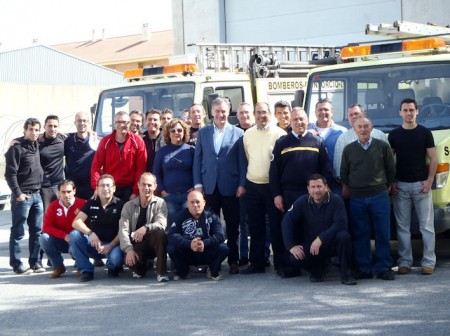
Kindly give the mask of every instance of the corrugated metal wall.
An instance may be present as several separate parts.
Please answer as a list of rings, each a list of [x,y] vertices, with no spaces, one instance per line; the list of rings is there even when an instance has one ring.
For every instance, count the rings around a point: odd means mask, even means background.
[[[74,57],[53,49],[40,45],[27,48],[0,53],[0,82],[7,83],[16,83],[60,85],[106,86],[121,83],[123,80],[123,75],[115,71]]]

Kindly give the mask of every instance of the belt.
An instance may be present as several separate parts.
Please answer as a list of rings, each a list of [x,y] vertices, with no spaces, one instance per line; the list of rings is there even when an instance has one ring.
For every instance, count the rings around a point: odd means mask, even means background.
[[[39,190],[32,190],[30,191],[22,191],[23,194],[27,195],[31,195],[39,192]]]

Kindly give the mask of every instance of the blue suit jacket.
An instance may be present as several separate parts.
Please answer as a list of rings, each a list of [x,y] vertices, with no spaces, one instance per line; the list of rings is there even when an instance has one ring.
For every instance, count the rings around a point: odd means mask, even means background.
[[[224,196],[234,196],[239,185],[245,186],[246,176],[247,164],[243,147],[243,130],[229,124],[225,126],[223,141],[219,153],[215,153],[213,136],[214,132],[214,125],[207,125],[199,130],[195,150],[193,170],[194,185],[202,184],[205,194],[212,194],[217,186],[219,193]]]

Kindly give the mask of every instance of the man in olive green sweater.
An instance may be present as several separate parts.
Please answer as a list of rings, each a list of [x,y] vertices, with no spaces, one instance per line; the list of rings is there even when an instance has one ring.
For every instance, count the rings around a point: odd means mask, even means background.
[[[373,271],[378,279],[394,281],[394,274],[391,269],[392,263],[390,252],[390,203],[389,198],[390,186],[394,179],[395,173],[395,165],[392,151],[388,143],[371,137],[372,124],[369,119],[362,117],[355,121],[354,126],[358,139],[345,147],[342,156],[341,170],[340,174],[342,183],[342,194],[344,198],[350,197],[350,224],[356,265],[358,269],[357,277],[361,279],[373,278]],[[375,234],[375,263],[372,267],[370,239],[372,226]]]

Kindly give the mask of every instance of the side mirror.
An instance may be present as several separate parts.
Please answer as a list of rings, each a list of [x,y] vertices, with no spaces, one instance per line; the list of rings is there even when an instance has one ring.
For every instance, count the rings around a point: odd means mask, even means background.
[[[294,99],[292,102],[291,106],[294,107],[303,107],[303,103],[305,94],[305,91],[303,90],[296,90],[294,94]]]

